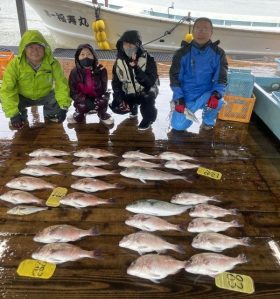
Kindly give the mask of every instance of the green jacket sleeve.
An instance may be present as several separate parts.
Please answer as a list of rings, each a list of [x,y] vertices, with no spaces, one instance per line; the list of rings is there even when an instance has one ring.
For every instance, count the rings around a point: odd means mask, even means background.
[[[1,85],[0,96],[2,104],[2,108],[5,114],[5,116],[9,118],[14,116],[19,112],[18,108],[19,100],[17,84],[18,74],[18,67],[19,67],[17,58],[15,57],[8,65],[4,73],[2,87]]]
[[[71,104],[70,92],[68,84],[68,81],[65,76],[62,68],[59,62],[55,59],[52,65],[54,81],[54,87],[55,97],[61,109],[62,108],[67,109]]]

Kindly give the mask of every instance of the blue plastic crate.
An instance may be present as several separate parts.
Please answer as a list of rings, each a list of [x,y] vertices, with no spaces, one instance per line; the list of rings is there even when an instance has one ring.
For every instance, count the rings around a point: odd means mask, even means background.
[[[240,71],[236,71],[230,70],[228,74],[228,84],[226,90],[226,94],[229,95],[240,96],[244,97],[249,98],[252,96],[252,92],[253,92],[255,78],[254,77],[251,73],[251,71],[246,70]]]
[[[229,68],[228,73],[236,72],[241,73],[251,74],[251,70],[250,69],[246,69],[234,68]]]

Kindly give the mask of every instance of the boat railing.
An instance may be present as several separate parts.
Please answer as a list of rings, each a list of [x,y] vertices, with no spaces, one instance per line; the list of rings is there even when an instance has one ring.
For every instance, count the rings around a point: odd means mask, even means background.
[[[212,21],[214,25],[230,27],[258,27],[279,28],[280,26],[280,22],[275,22],[255,21],[239,20],[227,19],[223,19],[211,18],[211,22]],[[158,11],[157,11],[153,8],[149,8],[151,9],[144,9],[142,12],[143,14],[155,17],[165,18],[174,20],[178,20],[182,19],[183,16],[174,14],[166,13]],[[199,16],[192,16],[193,19],[195,19]]]

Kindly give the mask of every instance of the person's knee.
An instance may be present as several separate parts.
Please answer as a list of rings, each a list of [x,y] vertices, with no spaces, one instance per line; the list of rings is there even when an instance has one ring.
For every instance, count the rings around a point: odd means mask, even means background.
[[[176,130],[179,131],[183,131],[187,129],[192,125],[192,121],[188,120],[183,113],[180,113],[176,111],[174,111],[172,112],[171,121],[171,127]]]
[[[108,105],[108,99],[105,97],[99,97],[95,99],[94,102],[95,110],[98,110],[96,111],[107,109]]]

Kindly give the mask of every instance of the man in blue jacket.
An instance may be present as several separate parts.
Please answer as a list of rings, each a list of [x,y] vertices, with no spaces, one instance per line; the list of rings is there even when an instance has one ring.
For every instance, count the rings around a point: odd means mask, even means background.
[[[208,130],[213,128],[216,122],[217,115],[224,102],[223,98],[227,82],[227,76],[228,64],[224,50],[218,47],[219,41],[212,43],[211,38],[213,31],[213,26],[211,20],[207,18],[197,18],[193,27],[193,41],[189,43],[183,41],[180,49],[177,50],[174,56],[170,70],[170,85],[173,92],[173,102],[175,109],[172,114],[171,121],[172,128],[179,131],[183,131],[191,126],[192,120],[185,117],[184,113],[187,109],[194,113],[199,109],[203,109],[202,118],[202,128]]]

